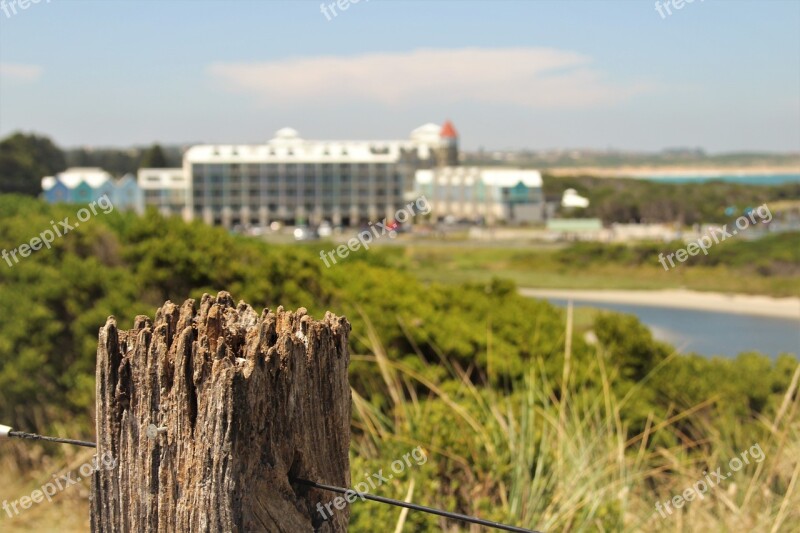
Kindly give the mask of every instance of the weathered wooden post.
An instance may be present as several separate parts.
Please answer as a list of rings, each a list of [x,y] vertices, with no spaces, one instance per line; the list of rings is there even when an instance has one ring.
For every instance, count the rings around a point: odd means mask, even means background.
[[[293,477],[349,487],[350,391],[347,378],[349,322],[328,313],[322,321],[314,321],[304,310],[256,313],[248,304],[235,305],[229,293],[221,292],[215,298],[204,294],[198,311],[191,299],[179,307],[169,302],[159,309],[154,322],[139,315],[131,331],[119,331],[112,316],[100,331],[97,367],[97,455],[109,454],[118,460],[117,468],[97,472],[92,484],[91,525],[94,532],[190,531],[195,532],[344,532],[350,515],[347,507],[325,522],[316,505],[328,503],[334,495],[291,483]]]

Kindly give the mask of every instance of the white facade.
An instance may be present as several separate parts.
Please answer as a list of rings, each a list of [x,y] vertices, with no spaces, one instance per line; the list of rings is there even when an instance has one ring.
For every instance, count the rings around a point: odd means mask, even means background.
[[[140,168],[137,175],[137,182],[143,193],[145,207],[156,207],[164,216],[179,215],[184,216],[187,202],[188,186],[188,181],[183,168]]]
[[[534,222],[542,220],[544,211],[542,192],[542,180],[540,172],[533,170],[510,169],[491,167],[446,167],[442,168],[417,170],[415,177],[416,193],[425,195],[432,206],[432,216],[439,219],[449,217],[464,220],[482,220],[488,223],[503,222]]]
[[[414,130],[409,140],[366,141],[353,141],[339,140],[327,141],[302,139],[297,131],[291,128],[284,128],[277,131],[274,138],[262,145],[197,145],[190,148],[184,156],[184,164],[201,163],[211,164],[228,163],[323,163],[336,162],[389,163],[397,161],[403,151],[413,151],[422,159],[427,159],[433,156],[433,150],[441,145],[440,139],[430,135],[430,127],[440,131],[440,126],[430,124]]]
[[[59,181],[65,185],[68,189],[75,189],[81,182],[85,182],[93,189],[97,189],[104,184],[112,179],[112,175],[100,168],[78,167],[73,167],[59,173],[55,176],[50,176],[42,178],[41,183],[43,191],[47,191],[53,187]]]
[[[584,197],[580,196],[575,189],[570,188],[565,190],[562,196],[562,200],[561,205],[568,208],[585,208],[589,206],[589,199]]]
[[[113,205],[121,210],[132,210],[138,213],[143,212],[143,204],[140,190],[135,179],[129,175],[115,181],[109,173],[99,168],[71,168],[52,176],[42,178],[41,183],[43,192],[42,197],[49,203],[61,203],[65,202],[81,204],[97,200],[105,195],[112,201]]]
[[[409,140],[363,141],[323,141],[302,139],[296,130],[285,128],[278,131],[273,139],[262,145],[201,145],[190,148],[184,156],[184,173],[187,177],[186,218],[199,218],[210,224],[220,224],[224,226],[265,227],[275,220],[290,224],[318,224],[326,220],[335,224],[352,225],[391,216],[402,206],[407,194],[413,190],[415,170],[436,165],[441,149],[447,142],[440,137],[441,126],[427,124],[411,132]]]

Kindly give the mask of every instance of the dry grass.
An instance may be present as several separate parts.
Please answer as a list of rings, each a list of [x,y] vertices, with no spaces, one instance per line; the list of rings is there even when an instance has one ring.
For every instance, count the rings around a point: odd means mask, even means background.
[[[353,357],[354,361],[376,365],[375,391],[389,403],[381,407],[354,392],[353,451],[358,458],[380,458],[381,450],[390,443],[424,447],[431,459],[408,484],[398,488],[412,501],[545,531],[650,531],[663,532],[712,531],[776,533],[800,530],[800,421],[798,417],[800,366],[772,418],[759,418],[757,428],[747,435],[739,425],[715,416],[713,400],[663,419],[651,412],[644,432],[631,436],[620,411],[629,402],[636,402],[636,389],[621,398],[613,392],[614,370],[607,367],[601,352],[586,371],[601,378],[602,392],[588,392],[576,384],[576,363],[566,356],[560,384],[548,382],[541,362],[532,366],[525,382],[511,391],[500,387],[475,387],[465,372],[441,354],[436,369],[446,368],[446,376],[438,378],[428,363],[416,368],[388,358],[374,330],[368,329],[373,354]],[[0,500],[17,500],[50,480],[52,474],[73,471],[90,459],[92,451],[65,448],[54,456],[52,449],[5,441],[0,467],[8,476],[0,488]],[[1,531],[88,531],[88,483],[84,481],[58,494],[51,503],[38,504],[11,519],[4,513],[0,521]],[[708,493],[662,519],[654,505],[672,498],[702,479],[704,471],[713,471],[757,442],[764,454],[763,462],[752,462]],[[456,453],[435,443],[421,430],[434,402],[447,408],[451,422],[442,431],[458,432],[460,440],[470,446],[468,453]],[[473,499],[454,508],[452,494],[443,492],[433,465],[441,459],[456,467],[450,478],[470,488]],[[401,513],[395,524],[383,524],[383,529],[412,530],[413,514]],[[661,436],[677,437],[678,446],[660,446]],[[457,531],[462,526],[438,521],[436,529]],[[679,428],[690,420],[694,436],[689,436]],[[371,508],[354,506],[353,513],[371,513]],[[482,458],[493,467],[479,466],[474,458]]]
[[[2,441],[3,452],[0,456],[0,470],[6,474],[4,483],[0,484],[0,501],[18,502],[24,496],[29,496],[44,484],[53,480],[53,475],[60,476],[72,472],[72,480],[81,475],[77,472],[82,464],[90,462],[94,452],[89,449],[65,447],[61,449],[50,446],[46,447],[25,442]],[[68,533],[89,531],[89,497],[90,485],[88,480],[81,480],[78,484],[72,485],[55,495],[49,503],[46,499],[37,504],[33,503],[26,511],[17,503],[18,515],[12,509],[10,518],[8,511],[0,510],[0,532],[63,532]]]
[[[714,531],[771,533],[797,531],[800,520],[800,421],[797,416],[799,367],[776,415],[770,419],[759,419],[757,428],[747,435],[737,424],[717,417],[713,399],[662,420],[651,412],[644,432],[631,436],[620,414],[624,404],[637,400],[635,390],[620,399],[613,391],[614,371],[607,368],[600,352],[588,372],[601,377],[602,394],[590,393],[572,384],[575,371],[566,356],[562,384],[548,383],[542,365],[534,365],[525,383],[512,391],[475,387],[463,371],[443,358],[439,362],[460,385],[457,391],[425,376],[430,374],[389,359],[372,332],[373,354],[355,358],[376,364],[384,381],[382,394],[392,405],[382,410],[354,393],[354,453],[370,457],[379,456],[382,445],[397,441],[425,447],[433,457],[444,458],[464,469],[458,482],[473,485],[473,503],[488,500],[495,511],[491,519],[544,531]],[[654,506],[680,494],[720,466],[725,471],[728,461],[757,443],[764,454],[761,462],[753,461],[714,488],[663,518]],[[430,412],[418,389],[427,389],[426,398],[443,403],[452,411],[452,427],[442,429],[465,433],[463,441],[473,443],[474,448],[459,456],[431,444],[430,436],[417,431]],[[427,505],[448,508],[448,494],[435,494],[436,480],[432,478],[417,485]],[[504,476],[475,465],[474,457],[486,457]],[[453,510],[480,515],[482,510],[477,503]],[[662,435],[681,443],[673,447],[660,445]],[[693,426],[693,437],[679,429],[689,423]]]

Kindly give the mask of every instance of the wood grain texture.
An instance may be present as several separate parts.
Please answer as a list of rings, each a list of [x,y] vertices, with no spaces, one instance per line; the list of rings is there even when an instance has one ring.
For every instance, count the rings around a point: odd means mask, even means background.
[[[199,532],[300,532],[305,531],[346,532],[350,513],[347,507],[325,522],[316,509],[317,503],[328,503],[333,495],[290,483],[290,476],[349,487],[350,390],[347,378],[349,322],[328,312],[322,321],[313,320],[302,308],[295,312],[265,310],[260,316],[246,303],[235,304],[229,293],[221,292],[215,298],[204,294],[198,310],[191,299],[179,307],[168,301],[157,312],[155,321],[138,315],[131,331],[120,331],[113,316],[99,332],[96,390],[98,454],[109,453],[119,461],[116,469],[96,472],[92,485],[91,524],[94,532],[186,531]],[[149,424],[167,428],[154,439],[147,438],[146,431]]]

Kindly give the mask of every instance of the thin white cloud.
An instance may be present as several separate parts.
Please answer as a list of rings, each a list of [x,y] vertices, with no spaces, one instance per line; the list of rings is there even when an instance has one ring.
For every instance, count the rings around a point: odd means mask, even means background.
[[[497,49],[467,48],[463,49],[423,49],[402,53],[374,53],[351,57],[327,56],[252,63],[216,63],[208,66],[208,73],[227,89],[254,95],[265,105],[330,105],[367,100],[393,106],[440,102],[469,102],[489,104],[506,104],[528,108],[580,108],[602,106],[620,101],[649,88],[646,84],[616,84],[606,81],[601,73],[589,67],[592,58],[575,52],[545,48],[511,48]]]
[[[8,63],[0,63],[0,78],[21,82],[33,82],[38,80],[42,75],[43,71],[42,67],[35,65]]]

